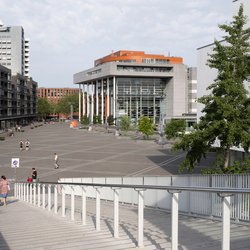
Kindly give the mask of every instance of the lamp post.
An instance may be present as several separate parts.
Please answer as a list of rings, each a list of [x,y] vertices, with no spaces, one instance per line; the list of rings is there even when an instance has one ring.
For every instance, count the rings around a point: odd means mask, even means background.
[[[158,144],[162,145],[166,144],[166,141],[164,139],[164,131],[163,126],[164,128],[163,112],[163,104],[164,96],[161,96],[160,103],[160,112],[159,127],[159,138],[157,142]]]
[[[72,122],[73,118],[73,106],[74,105],[70,104],[70,119]]]

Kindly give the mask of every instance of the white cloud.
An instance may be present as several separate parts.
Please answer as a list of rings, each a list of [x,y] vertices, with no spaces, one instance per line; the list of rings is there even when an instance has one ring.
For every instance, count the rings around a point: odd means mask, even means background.
[[[218,23],[224,23],[230,19],[231,13],[231,2],[227,0],[191,0],[187,1],[181,0],[101,0],[41,0],[37,1],[29,0],[10,0],[0,0],[0,18],[5,25],[22,25],[25,30],[25,36],[31,39],[31,75],[42,85],[61,86],[72,82],[72,74],[92,66],[94,60],[107,54],[114,50],[124,49],[143,50],[149,53],[166,53],[171,52],[171,55],[182,56],[187,64],[195,64],[196,48],[211,42],[217,37],[221,35],[218,27]]]

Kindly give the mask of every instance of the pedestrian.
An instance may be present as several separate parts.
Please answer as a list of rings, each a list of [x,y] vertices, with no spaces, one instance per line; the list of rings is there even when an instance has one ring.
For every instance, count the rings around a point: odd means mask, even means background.
[[[37,172],[35,168],[32,168],[32,182],[37,182]]]
[[[29,176],[27,179],[28,184],[30,187],[30,185],[33,181],[32,177]]]
[[[25,148],[27,152],[30,148],[30,141],[27,139],[25,143]]]
[[[58,169],[59,167],[59,163],[58,165],[59,158],[57,154],[58,153],[54,153],[54,161],[55,169]]]
[[[9,189],[10,189],[8,180],[7,180],[5,176],[3,176],[5,175],[1,176],[0,187],[0,198],[3,198],[4,200],[4,205],[7,205],[7,198]],[[0,202],[1,204],[1,200]]]
[[[19,142],[20,150],[21,151],[22,151],[24,146],[24,142],[22,140]]]

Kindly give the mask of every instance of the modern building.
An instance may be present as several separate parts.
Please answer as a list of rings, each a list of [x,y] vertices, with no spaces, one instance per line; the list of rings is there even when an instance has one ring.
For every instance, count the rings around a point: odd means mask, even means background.
[[[215,69],[211,69],[207,64],[207,62],[209,58],[209,54],[213,54],[214,43],[210,43],[212,44],[205,45],[197,49],[197,79],[198,83],[197,88],[197,96],[198,98],[203,96],[209,93],[207,89],[208,86],[213,83],[215,79],[217,76],[217,72]],[[234,0],[233,2],[232,0],[233,8],[233,15],[237,14],[241,3],[242,5],[243,3],[244,11],[244,15],[248,16],[248,21],[246,25],[246,27],[250,27],[250,1],[248,0]],[[198,102],[197,107],[197,119],[199,119],[202,115],[202,110],[204,106]],[[246,84],[246,87],[249,92],[250,90],[250,86]],[[225,41],[221,41],[222,43]]]
[[[14,76],[11,76],[11,70],[5,67],[0,65],[0,130],[13,127],[17,124],[21,125],[25,125],[33,121],[36,117],[36,105],[37,99],[36,95],[37,89],[37,83],[30,78],[18,74]]]
[[[15,26],[11,27],[5,26],[1,23],[0,24],[0,64],[10,69],[11,69],[12,75],[20,74],[21,75],[29,77],[29,40],[24,38],[24,31],[22,27],[20,26]]]
[[[141,51],[133,51],[121,50],[106,56],[95,61],[93,68],[74,74],[74,84],[78,84],[83,93],[81,105],[79,105],[79,111],[80,115],[87,115],[93,121],[93,115],[101,116],[102,122],[106,121],[107,117],[112,116],[116,119],[123,115],[128,115],[136,122],[142,116],[147,116],[152,118],[155,123],[160,123],[173,118],[179,118],[192,120],[196,119],[196,113],[189,114],[188,97],[188,70],[187,66],[183,64],[183,59],[179,57],[169,57],[162,55],[146,54]],[[189,75],[194,78],[194,73]]]
[[[37,84],[29,75],[29,40],[24,38],[24,29],[20,26],[12,26],[14,27],[5,26],[0,22],[0,96],[0,130],[10,128],[16,125],[25,125],[36,119],[37,93]]]
[[[61,98],[66,96],[68,95],[72,95],[80,93],[78,88],[47,88],[41,87],[39,88],[37,93],[38,97],[45,98],[51,103],[58,103],[58,102]]]

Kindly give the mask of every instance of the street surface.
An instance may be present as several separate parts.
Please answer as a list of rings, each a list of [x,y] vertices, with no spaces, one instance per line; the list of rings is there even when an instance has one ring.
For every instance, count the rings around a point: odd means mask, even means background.
[[[122,136],[117,137],[112,133],[92,131],[88,131],[84,129],[74,129],[70,128],[68,123],[57,123],[53,124],[48,124],[32,129],[28,126],[23,128],[25,132],[16,132],[14,137],[7,137],[5,141],[0,141],[0,174],[5,175],[9,179],[15,179],[15,171],[11,166],[11,158],[20,158],[20,166],[16,171],[16,176],[17,180],[26,180],[31,174],[31,170],[34,166],[38,172],[38,177],[40,181],[57,181],[58,178],[67,177],[71,178],[78,177],[98,177],[127,176],[161,176],[178,174],[178,168],[185,156],[185,152],[172,152],[167,145],[158,145],[153,141],[137,140]],[[27,139],[31,142],[29,151],[24,150],[20,152],[19,142],[22,138],[23,142]],[[58,153],[60,169],[54,169],[54,153]],[[198,167],[196,172],[201,171]]]

